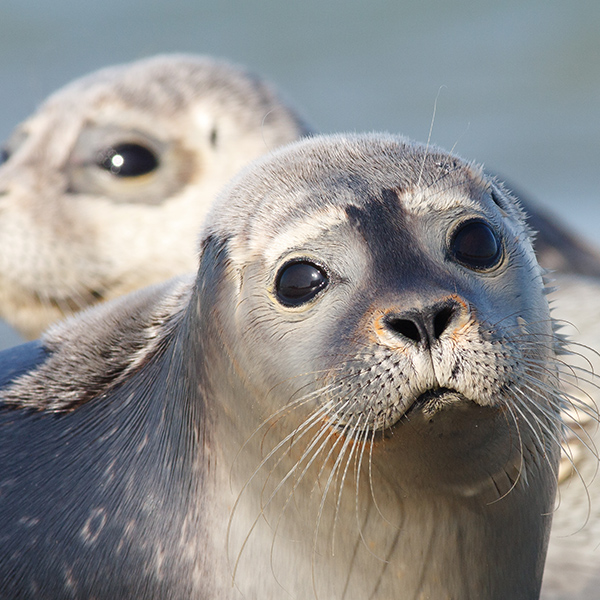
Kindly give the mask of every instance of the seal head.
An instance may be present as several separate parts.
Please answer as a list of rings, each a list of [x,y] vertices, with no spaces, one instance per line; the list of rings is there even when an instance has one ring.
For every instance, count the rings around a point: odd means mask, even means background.
[[[294,140],[307,132],[305,124],[266,81],[226,62],[202,56],[164,55],[98,71],[71,83],[51,96],[34,115],[19,126],[4,148],[4,161],[0,173],[0,315],[29,338],[38,336],[50,323],[83,308],[196,268],[197,231],[211,201],[224,184],[247,162],[280,145]]]

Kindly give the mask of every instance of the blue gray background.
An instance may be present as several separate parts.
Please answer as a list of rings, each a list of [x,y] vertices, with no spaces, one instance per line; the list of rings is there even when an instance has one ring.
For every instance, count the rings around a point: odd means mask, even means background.
[[[282,0],[103,0],[97,3],[84,0],[4,0],[0,6],[0,139],[6,138],[16,123],[29,115],[48,94],[72,79],[105,65],[129,61],[161,52],[209,53],[241,63],[273,80],[314,126],[324,132],[386,130],[427,141],[435,99],[439,97],[431,141],[505,175],[592,240],[598,239],[597,228],[600,223],[598,177],[600,158],[600,3],[596,0],[508,0],[504,2],[423,0],[411,3],[387,0],[305,0],[299,3]],[[17,341],[6,328],[0,328],[0,348]]]

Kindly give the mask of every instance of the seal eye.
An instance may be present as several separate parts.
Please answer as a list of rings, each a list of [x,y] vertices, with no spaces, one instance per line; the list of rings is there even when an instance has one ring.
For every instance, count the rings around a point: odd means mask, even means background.
[[[480,270],[490,269],[498,263],[501,256],[501,245],[494,231],[487,223],[477,220],[466,222],[455,232],[450,245],[450,251],[454,258],[460,263],[471,269]]]
[[[119,177],[135,177],[147,174],[153,171],[158,167],[159,161],[155,154],[147,148],[141,145],[133,143],[122,143],[108,148],[100,154],[97,164],[104,169]]]
[[[5,148],[1,148],[0,151],[0,165],[1,165],[8,161],[10,157],[10,155],[9,151]]]
[[[309,301],[320,291],[328,285],[328,277],[322,269],[313,263],[306,261],[298,261],[296,262],[291,262],[283,266],[278,275],[276,281],[276,293],[278,301],[285,306],[298,306]]]

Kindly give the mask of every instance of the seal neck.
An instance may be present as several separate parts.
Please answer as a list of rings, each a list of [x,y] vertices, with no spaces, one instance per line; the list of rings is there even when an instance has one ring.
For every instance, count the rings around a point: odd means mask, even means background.
[[[300,597],[348,598],[434,598],[496,600],[536,600],[539,596],[555,491],[555,477],[551,468],[558,458],[554,447],[536,448],[535,436],[523,428],[519,432],[500,410],[473,405],[466,408],[468,415],[452,409],[434,420],[416,417],[384,438],[355,441],[339,435],[316,436],[314,432],[297,429],[303,418],[285,415],[259,425],[270,416],[260,412],[265,403],[239,371],[214,313],[203,312],[203,306],[214,306],[218,299],[197,296],[184,331],[193,332],[180,347],[193,381],[201,381],[199,427],[210,432],[210,444],[217,471],[210,481],[211,514],[219,515],[220,524],[210,533],[217,554],[226,547],[226,567],[215,583],[224,598],[237,598],[230,581],[247,597],[280,598],[283,590]]]

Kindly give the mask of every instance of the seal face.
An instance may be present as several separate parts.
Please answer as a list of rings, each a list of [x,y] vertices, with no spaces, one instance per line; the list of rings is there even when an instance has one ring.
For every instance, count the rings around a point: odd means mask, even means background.
[[[0,315],[28,337],[35,337],[52,322],[88,306],[195,269],[197,232],[210,203],[225,182],[250,160],[308,132],[306,126],[266,82],[232,64],[206,57],[174,55],[162,56],[101,70],[74,82],[52,95],[33,116],[20,125],[4,148],[0,184]]]
[[[3,384],[0,429],[0,582],[14,595],[44,597],[280,598],[283,592],[299,598],[434,598],[531,599],[538,598],[555,491],[560,418],[555,386],[554,336],[541,275],[519,207],[478,169],[444,153],[389,135],[321,137],[298,143],[252,165],[226,188],[205,224],[198,274],[194,282],[180,281],[122,299],[52,329],[43,339],[45,358],[33,347],[29,370],[13,356],[9,369],[19,375]]]

